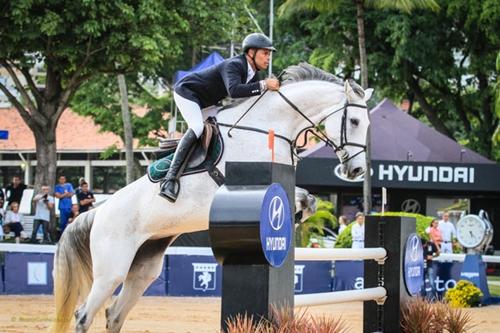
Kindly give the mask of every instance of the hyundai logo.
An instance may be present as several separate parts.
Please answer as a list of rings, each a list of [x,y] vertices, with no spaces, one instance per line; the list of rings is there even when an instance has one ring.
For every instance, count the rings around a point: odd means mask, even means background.
[[[271,201],[269,207],[269,222],[272,228],[277,231],[280,230],[283,225],[285,216],[284,205],[283,201],[282,200],[279,196],[274,196]]]
[[[420,256],[419,257],[420,243],[418,236],[413,236],[410,242],[410,258],[412,262],[414,262],[418,261]]]

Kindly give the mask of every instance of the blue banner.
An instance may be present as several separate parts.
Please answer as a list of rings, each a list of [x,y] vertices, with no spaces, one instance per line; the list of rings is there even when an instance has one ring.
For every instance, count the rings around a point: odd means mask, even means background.
[[[292,222],[290,206],[286,192],[281,185],[277,183],[273,183],[268,188],[264,196],[261,208],[260,221],[260,237],[264,255],[271,266],[280,267],[285,260],[289,252],[292,239]]]
[[[6,130],[0,130],[0,140],[7,140],[9,135],[9,132]]]

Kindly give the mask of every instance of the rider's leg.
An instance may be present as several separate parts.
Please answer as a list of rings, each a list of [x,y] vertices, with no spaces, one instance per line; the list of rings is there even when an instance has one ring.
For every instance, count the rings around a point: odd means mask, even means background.
[[[174,92],[174,97],[176,104],[189,127],[189,128],[180,141],[175,153],[167,174],[161,185],[160,195],[172,202],[175,202],[177,198],[176,186],[178,173],[182,164],[183,164],[194,144],[201,135],[203,131],[203,118],[200,106],[196,103],[179,95]]]

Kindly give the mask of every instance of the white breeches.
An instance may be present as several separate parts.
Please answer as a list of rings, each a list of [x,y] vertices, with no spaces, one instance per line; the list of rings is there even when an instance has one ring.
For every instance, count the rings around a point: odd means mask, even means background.
[[[174,100],[189,128],[193,130],[198,139],[202,134],[204,129],[204,120],[210,116],[214,116],[219,108],[215,107],[209,107],[202,110],[198,104],[190,100],[185,98],[174,92]]]

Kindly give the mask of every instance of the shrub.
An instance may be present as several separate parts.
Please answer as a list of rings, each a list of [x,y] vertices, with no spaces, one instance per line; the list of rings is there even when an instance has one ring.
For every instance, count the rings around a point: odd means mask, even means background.
[[[336,319],[329,317],[323,316],[315,318],[308,314],[305,309],[300,310],[295,312],[295,315],[290,315],[294,312],[287,308],[276,310],[273,306],[271,322],[265,319],[255,321],[252,316],[244,315],[238,315],[233,319],[227,321],[227,329],[225,333],[345,333],[349,331],[344,321],[340,318]]]
[[[401,331],[404,333],[439,333],[443,332],[454,333],[465,333],[470,331],[475,326],[469,313],[465,312],[461,309],[455,309],[451,308],[446,304],[441,302],[433,303],[421,298],[416,298],[409,301],[402,309],[402,314]]]
[[[483,295],[480,289],[473,284],[469,281],[464,280],[460,280],[454,288],[448,289],[445,295],[445,299],[452,307],[459,308],[464,308],[476,306],[480,304],[480,299]]]
[[[357,222],[353,222],[346,226],[346,227],[338,236],[335,245],[336,248],[350,248],[352,245],[352,239],[351,230],[354,223],[356,223]]]

